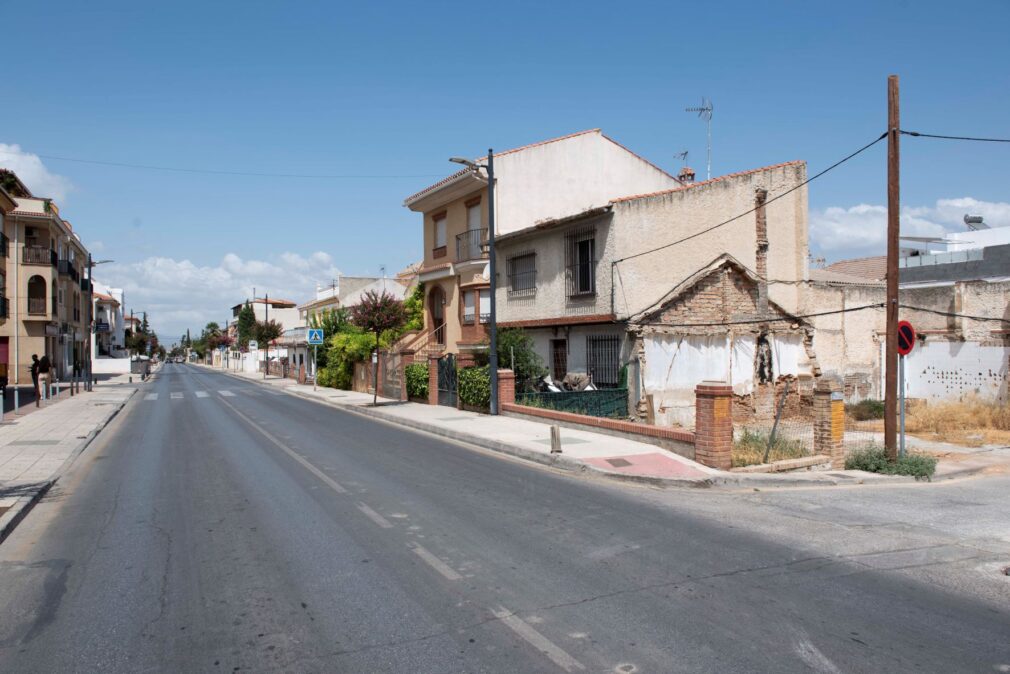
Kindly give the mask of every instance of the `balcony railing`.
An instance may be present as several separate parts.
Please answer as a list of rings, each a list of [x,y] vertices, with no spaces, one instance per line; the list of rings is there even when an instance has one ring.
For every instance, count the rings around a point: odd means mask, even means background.
[[[26,264],[57,266],[57,255],[55,251],[43,246],[25,246],[23,249],[23,263]]]
[[[79,281],[80,289],[84,292],[92,292],[93,286],[90,280],[82,276]]]
[[[487,245],[488,231],[485,227],[484,229],[469,230],[456,236],[456,261],[460,262],[464,261],[486,259],[487,257]]]
[[[47,312],[47,307],[48,299],[44,297],[28,297],[28,313],[31,315],[45,315]]]
[[[8,254],[9,244],[9,240],[7,236],[2,232],[0,232],[0,257],[7,258]]]
[[[72,261],[68,260],[58,260],[58,264],[57,266],[59,274],[64,275],[68,275],[75,282],[79,282],[79,273],[73,265]]]
[[[9,306],[7,298],[4,295],[0,294],[0,318],[9,318]]]

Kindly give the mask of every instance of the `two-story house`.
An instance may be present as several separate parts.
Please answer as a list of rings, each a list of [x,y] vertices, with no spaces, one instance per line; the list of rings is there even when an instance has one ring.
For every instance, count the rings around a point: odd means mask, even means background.
[[[437,350],[465,356],[485,347],[490,306],[487,243],[488,214],[487,203],[487,174],[483,171],[466,168],[405,199],[405,207],[422,214],[424,258],[418,279],[426,285],[425,337],[429,352],[434,344]],[[678,180],[603,134],[598,128],[494,154],[495,172],[495,217],[497,237],[533,228],[539,223],[562,219],[606,205],[615,194],[650,192],[679,187]],[[498,267],[499,285],[510,271],[505,267]],[[533,276],[526,272],[527,283],[533,283]],[[514,264],[513,274],[524,273]]]
[[[11,171],[0,171],[3,186],[16,205],[4,217],[8,240],[6,263],[6,280],[9,315],[17,317],[4,325],[10,363],[17,361],[18,373],[10,379],[19,383],[30,382],[31,354],[49,355],[57,379],[70,380],[77,366],[83,370],[87,356],[90,316],[86,268],[88,253],[70,224],[60,216],[58,207],[51,200],[36,197]]]
[[[762,345],[761,323],[747,324],[734,343],[727,324],[744,314],[739,302],[729,310],[725,283],[753,300],[755,308],[744,316],[748,321],[768,317],[765,332],[783,324],[782,313],[798,311],[800,287],[807,275],[807,192],[801,185],[806,177],[804,162],[791,162],[696,182],[690,169],[683,170],[677,187],[629,196],[612,195],[606,202],[567,216],[543,221],[501,235],[496,246],[499,279],[497,299],[499,327],[522,327],[531,335],[554,380],[563,379],[567,373],[588,373],[597,386],[618,386],[625,370],[633,405],[650,393],[661,407],[665,401],[691,403],[698,376],[734,379],[740,391],[750,391]],[[802,329],[778,336],[792,372],[806,363]],[[675,316],[693,316],[708,327],[663,325],[669,304],[684,307]],[[750,353],[749,362],[732,364],[733,354]],[[697,346],[691,358],[677,359],[688,352],[684,345]],[[702,360],[713,366],[699,367]]]

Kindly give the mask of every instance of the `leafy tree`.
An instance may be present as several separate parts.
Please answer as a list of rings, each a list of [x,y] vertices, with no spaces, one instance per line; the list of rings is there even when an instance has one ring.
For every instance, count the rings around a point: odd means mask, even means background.
[[[239,313],[237,319],[237,333],[239,347],[244,351],[248,349],[248,342],[252,339],[256,338],[255,332],[257,320],[253,309],[248,300]]]
[[[267,322],[258,321],[255,325],[255,339],[262,345],[267,345],[281,335],[283,331],[281,324],[274,320]]]
[[[547,370],[542,359],[536,352],[533,345],[533,339],[520,328],[504,328],[497,331],[497,350],[499,367],[507,368],[512,367],[515,373],[517,391],[530,387],[535,383],[538,378],[546,374]],[[479,365],[487,364],[488,359],[486,350],[475,359]],[[512,364],[514,358],[514,368]]]
[[[424,325],[424,303],[425,291],[424,284],[419,282],[413,290],[410,296],[404,302],[404,308],[406,316],[404,331],[422,330]]]
[[[368,360],[372,349],[372,340],[371,335],[352,327],[327,339],[327,366],[318,370],[318,385],[350,390],[353,378],[354,363]]]
[[[375,335],[375,348],[377,353],[382,333],[401,329],[406,321],[406,316],[403,303],[384,291],[380,294],[368,290],[357,305],[352,308],[351,313],[352,321],[360,328]],[[377,403],[377,388],[378,368],[374,368],[375,388],[373,399],[373,405]]]

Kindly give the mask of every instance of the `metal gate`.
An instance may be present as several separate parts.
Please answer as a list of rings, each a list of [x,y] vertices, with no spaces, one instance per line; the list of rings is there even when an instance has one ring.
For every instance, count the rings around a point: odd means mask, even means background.
[[[438,360],[438,404],[455,407],[457,403],[457,376],[456,359],[454,354],[447,354]]]

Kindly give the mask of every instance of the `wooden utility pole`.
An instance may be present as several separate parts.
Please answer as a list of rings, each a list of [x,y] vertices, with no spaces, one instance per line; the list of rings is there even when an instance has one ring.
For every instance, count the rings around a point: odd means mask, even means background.
[[[884,401],[885,405],[884,428],[884,440],[887,457],[890,462],[897,461],[897,386],[898,372],[897,333],[899,304],[898,299],[899,289],[898,266],[900,224],[900,193],[899,188],[900,154],[899,147],[900,129],[899,106],[899,79],[896,74],[888,77],[888,186],[886,302],[885,380]]]

